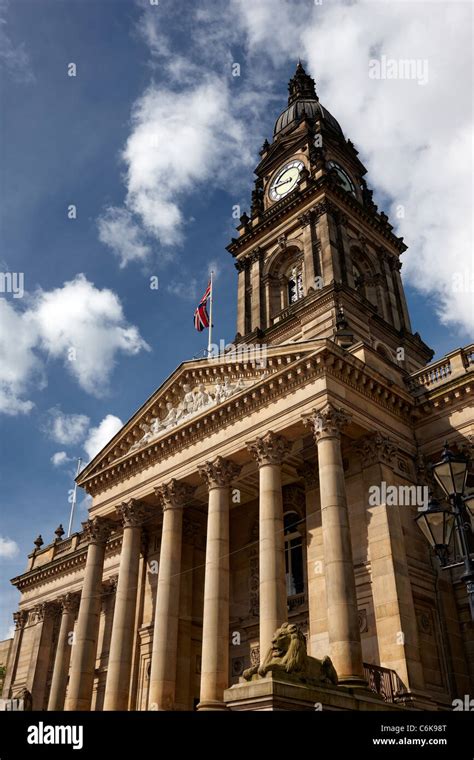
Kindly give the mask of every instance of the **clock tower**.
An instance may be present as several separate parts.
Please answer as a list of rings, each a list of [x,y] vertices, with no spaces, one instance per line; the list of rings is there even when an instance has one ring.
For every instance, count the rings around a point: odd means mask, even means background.
[[[397,364],[399,369],[412,372],[425,365],[433,353],[411,329],[400,271],[400,256],[406,249],[403,239],[396,236],[386,214],[375,205],[365,177],[367,171],[350,139],[346,139],[338,122],[319,101],[314,82],[299,62],[289,85],[288,105],[276,120],[272,142],[265,141],[260,152],[261,160],[255,170],[256,177],[249,214],[243,213],[237,230],[239,235],[228,247],[238,271],[238,306],[236,342],[273,345],[330,337],[346,350],[367,345],[377,353],[377,362]]]

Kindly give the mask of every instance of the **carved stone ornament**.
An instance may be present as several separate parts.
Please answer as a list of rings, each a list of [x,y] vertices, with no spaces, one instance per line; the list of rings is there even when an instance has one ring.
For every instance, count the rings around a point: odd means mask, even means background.
[[[15,630],[18,630],[24,627],[26,623],[28,618],[28,614],[27,610],[20,610],[13,613],[13,618]]]
[[[116,575],[106,579],[102,583],[102,592],[104,596],[108,596],[113,594],[116,592],[118,581],[118,576]]]
[[[304,422],[312,428],[315,438],[317,442],[323,438],[331,436],[339,437],[342,431],[349,423],[352,416],[340,408],[336,408],[333,404],[329,403],[320,410],[315,409],[312,413],[304,418]]]
[[[395,462],[395,457],[398,450],[396,444],[387,436],[382,435],[378,430],[374,433],[366,436],[360,439],[354,444],[354,448],[359,455],[362,461],[365,466],[378,462],[393,465]]]
[[[68,592],[57,600],[63,613],[76,613],[79,607],[80,597],[79,593],[74,593]]]
[[[233,462],[219,456],[214,460],[198,466],[198,470],[201,477],[206,483],[209,489],[219,487],[228,487],[231,483],[240,473],[241,467]]]
[[[87,543],[93,544],[93,543],[97,544],[106,543],[106,542],[110,535],[113,525],[109,519],[96,517],[82,523],[84,534],[84,538]]]
[[[164,510],[182,508],[187,501],[193,496],[195,489],[196,488],[186,483],[173,478],[168,482],[155,488],[155,493],[161,501]]]
[[[236,383],[231,383],[227,376],[222,383],[216,383],[212,390],[206,390],[206,385],[200,384],[193,390],[188,384],[183,385],[183,397],[178,403],[166,402],[166,413],[162,418],[154,417],[149,424],[143,422],[139,426],[143,432],[142,436],[131,445],[129,452],[133,452],[154,441],[177,426],[187,421],[208,409],[225,401],[243,390],[246,386],[240,378]]]
[[[116,511],[122,522],[123,528],[136,527],[141,526],[148,506],[135,499],[130,500],[122,503],[116,507]]]
[[[257,437],[255,441],[246,444],[249,451],[257,462],[259,466],[273,464],[281,464],[290,448],[289,442],[282,436],[270,431],[261,437]]]
[[[59,610],[59,605],[55,600],[50,602],[43,602],[39,604],[34,606],[30,611],[29,616],[29,621],[34,624],[36,623],[43,622],[45,619],[55,617]]]

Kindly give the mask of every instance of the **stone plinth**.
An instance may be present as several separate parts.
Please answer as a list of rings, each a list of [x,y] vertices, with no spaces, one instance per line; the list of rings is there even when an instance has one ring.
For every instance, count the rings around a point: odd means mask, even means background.
[[[282,675],[269,673],[265,678],[254,676],[251,681],[241,680],[239,684],[235,684],[224,692],[224,701],[227,708],[233,711],[311,711],[320,710],[343,711],[347,710],[372,711],[397,711],[406,710],[403,706],[385,702],[375,694],[359,688],[355,689],[347,687],[310,686],[287,677],[283,680]]]

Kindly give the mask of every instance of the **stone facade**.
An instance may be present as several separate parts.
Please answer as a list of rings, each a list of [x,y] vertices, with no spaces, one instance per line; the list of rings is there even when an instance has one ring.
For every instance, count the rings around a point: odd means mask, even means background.
[[[432,709],[449,706],[454,697],[472,693],[474,682],[474,635],[460,570],[440,571],[414,522],[418,506],[371,505],[368,489],[381,484],[400,486],[427,484],[429,462],[438,458],[445,439],[457,449],[469,449],[473,440],[472,392],[474,345],[459,349],[429,365],[433,353],[411,329],[399,270],[404,244],[373,203],[356,150],[317,99],[312,82],[300,65],[290,85],[290,111],[300,117],[279,119],[273,142],[263,146],[250,215],[242,215],[238,237],[228,246],[238,269],[237,350],[229,355],[183,362],[78,477],[78,482],[94,499],[82,531],[32,551],[26,571],[12,582],[22,593],[3,694],[9,698],[26,687],[32,696],[34,709],[99,710],[225,710],[224,692],[268,649],[274,630],[287,620],[301,625],[311,657],[331,656],[341,684],[351,690],[367,686],[402,705]],[[334,693],[328,701],[355,710],[361,701]],[[266,686],[262,692],[262,705],[273,700]],[[278,189],[287,183],[290,191],[278,198]],[[304,97],[307,111],[293,108]],[[292,170],[299,172],[294,189]]]

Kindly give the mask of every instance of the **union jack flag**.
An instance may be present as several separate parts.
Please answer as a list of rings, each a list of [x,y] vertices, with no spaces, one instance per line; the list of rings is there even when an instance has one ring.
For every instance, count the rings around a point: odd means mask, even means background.
[[[207,311],[206,305],[209,298],[211,294],[211,281],[210,280],[207,288],[199,304],[194,313],[194,325],[196,330],[200,332],[209,327],[210,323],[209,317]]]

